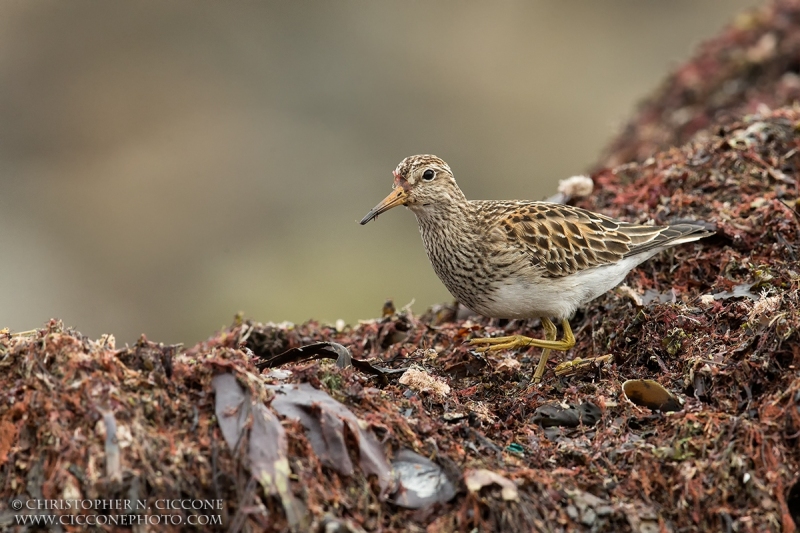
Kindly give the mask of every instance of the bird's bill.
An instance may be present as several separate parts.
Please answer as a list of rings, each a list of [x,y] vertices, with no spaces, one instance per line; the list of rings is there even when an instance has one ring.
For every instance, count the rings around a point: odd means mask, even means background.
[[[361,226],[372,220],[382,213],[391,209],[399,205],[404,205],[408,195],[403,187],[397,186],[399,187],[394,188],[390,194],[371,210],[367,214],[360,222]]]

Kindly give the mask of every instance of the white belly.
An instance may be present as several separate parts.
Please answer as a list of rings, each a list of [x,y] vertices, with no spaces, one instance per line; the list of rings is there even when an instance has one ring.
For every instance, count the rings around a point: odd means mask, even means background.
[[[534,283],[523,278],[516,278],[498,286],[492,296],[494,301],[475,311],[490,317],[511,319],[516,318],[554,317],[559,319],[570,318],[578,308],[610,290],[622,282],[629,271],[653,254],[648,254],[626,258],[614,265],[606,265],[586,270],[561,278],[540,278]]]

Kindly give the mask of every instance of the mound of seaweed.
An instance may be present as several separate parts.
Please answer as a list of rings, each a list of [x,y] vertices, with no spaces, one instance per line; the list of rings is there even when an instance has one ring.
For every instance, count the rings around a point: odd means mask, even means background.
[[[471,351],[465,341],[478,336],[520,333],[541,336],[539,321],[495,321],[472,315],[445,304],[417,317],[386,302],[381,317],[354,325],[260,324],[238,318],[232,326],[188,350],[142,340],[118,349],[112,336],[91,340],[55,321],[34,332],[0,334],[0,530],[104,528],[178,530],[194,528],[240,531],[795,531],[800,518],[800,211],[800,108],[784,107],[723,120],[686,144],[593,173],[596,193],[578,205],[619,218],[665,224],[687,219],[706,221],[717,235],[663,252],[630,273],[624,286],[595,300],[571,320],[578,344],[566,354],[556,354],[541,385],[526,383],[540,352],[486,355]],[[782,2],[761,13],[784,13],[793,3]],[[661,385],[670,401],[647,400]]]
[[[649,98],[640,105],[636,114],[625,127],[623,133],[612,142],[602,160],[602,165],[615,166],[633,161],[643,161],[658,151],[685,144],[697,134],[715,125],[733,122],[746,115],[790,105],[800,98],[800,0],[779,0],[768,3],[761,9],[744,13],[716,37],[701,45],[694,57],[674,71]]]
[[[209,510],[159,509],[150,503],[167,500],[218,501],[219,528],[239,530],[422,531],[484,530],[617,531],[694,530],[793,531],[800,514],[800,346],[799,237],[797,166],[800,161],[800,110],[787,108],[731,123],[687,146],[593,175],[599,193],[582,205],[616,217],[662,223],[688,218],[705,220],[717,229],[717,236],[666,251],[630,274],[624,287],[592,302],[572,320],[578,343],[563,360],[611,355],[603,365],[574,366],[572,375],[556,376],[551,367],[540,386],[524,383],[532,365],[505,355],[484,356],[471,351],[464,341],[474,336],[538,332],[537,322],[491,321],[474,316],[459,319],[456,308],[443,306],[418,317],[387,305],[382,318],[347,326],[238,323],[185,352],[141,339],[136,345],[117,350],[111,337],[92,341],[54,321],[38,332],[0,336],[0,496],[3,528],[19,526],[12,500],[126,500],[149,503],[125,515],[170,517],[172,529]],[[654,379],[678,399],[677,411],[663,413],[621,393],[624,380]],[[120,525],[120,509],[91,509],[103,524]]]

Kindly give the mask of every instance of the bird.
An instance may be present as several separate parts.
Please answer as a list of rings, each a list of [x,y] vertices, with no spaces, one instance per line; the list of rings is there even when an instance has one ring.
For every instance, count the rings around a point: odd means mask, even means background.
[[[701,223],[679,223],[663,226],[627,222],[569,205],[527,200],[468,200],[456,182],[450,166],[439,157],[432,155],[415,155],[403,159],[393,172],[393,190],[359,222],[364,225],[390,209],[401,205],[411,210],[416,217],[426,253],[435,272],[455,299],[474,312],[490,318],[519,319],[540,318],[545,334],[544,340],[520,335],[473,339],[469,342],[479,351],[500,351],[532,346],[544,349],[532,378],[533,383],[541,382],[551,350],[566,351],[576,345],[569,321],[577,309],[620,284],[633,268],[666,248],[698,240],[715,233]],[[564,335],[557,341],[557,328],[551,318],[560,320]]]

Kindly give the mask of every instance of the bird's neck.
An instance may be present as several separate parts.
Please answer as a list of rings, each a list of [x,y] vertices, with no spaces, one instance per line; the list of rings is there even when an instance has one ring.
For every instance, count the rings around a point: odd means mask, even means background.
[[[471,240],[475,216],[475,209],[471,202],[465,200],[443,203],[438,203],[413,209],[417,219],[421,235],[425,245],[429,252],[433,249],[441,250],[456,245],[457,241]]]

